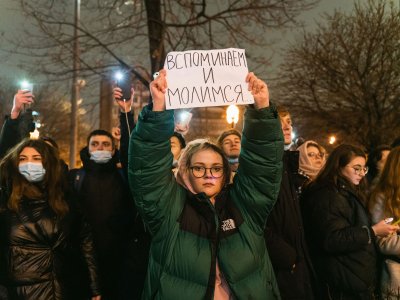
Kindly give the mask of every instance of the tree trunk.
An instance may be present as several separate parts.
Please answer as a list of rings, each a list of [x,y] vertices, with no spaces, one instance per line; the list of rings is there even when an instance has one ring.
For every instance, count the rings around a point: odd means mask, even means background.
[[[165,58],[165,51],[163,39],[164,31],[164,23],[162,19],[161,12],[161,0],[146,0],[145,3],[147,18],[148,29],[149,43],[149,47],[151,58],[151,72],[153,73],[159,70],[161,67]]]

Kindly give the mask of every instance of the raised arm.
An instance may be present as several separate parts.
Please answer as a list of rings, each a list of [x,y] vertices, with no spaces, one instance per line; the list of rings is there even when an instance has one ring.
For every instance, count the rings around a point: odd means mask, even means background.
[[[135,125],[134,122],[134,116],[131,108],[133,100],[134,94],[134,88],[131,89],[131,98],[127,101],[122,101],[122,90],[118,87],[114,87],[113,93],[114,99],[118,105],[120,109],[119,119],[120,129],[120,161],[125,172],[128,166],[128,154],[130,133],[133,131]]]
[[[183,194],[183,188],[179,187],[171,170],[172,160],[172,155],[170,145],[170,138],[173,134],[174,124],[173,111],[165,111],[165,99],[164,95],[166,86],[165,71],[160,71],[159,77],[150,84],[151,93],[153,98],[153,103],[145,107],[139,116],[136,126],[132,134],[129,147],[128,170],[129,183],[136,205],[152,235],[156,234],[162,226],[165,218],[172,217],[178,217],[179,210],[183,207],[181,199]]]
[[[249,89],[253,94],[255,101],[254,107],[249,106],[246,111],[243,132],[241,153],[239,159],[239,168],[237,174],[234,179],[234,185],[232,190],[233,198],[242,211],[246,220],[253,230],[262,234],[265,224],[268,215],[276,201],[279,192],[282,167],[283,139],[281,127],[277,111],[274,106],[270,106],[268,87],[264,82],[256,77],[253,73],[249,73],[246,79],[249,84]]]
[[[0,158],[4,157],[8,150],[20,142],[25,137],[29,136],[29,132],[21,132],[20,128],[23,121],[21,117],[21,112],[22,114],[25,105],[33,103],[34,96],[30,91],[19,90],[15,95],[13,101],[13,105],[10,116],[6,118],[1,131],[0,136]]]

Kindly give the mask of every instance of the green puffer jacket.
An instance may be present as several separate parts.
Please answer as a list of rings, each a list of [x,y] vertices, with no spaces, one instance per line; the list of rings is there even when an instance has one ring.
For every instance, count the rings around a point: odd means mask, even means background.
[[[174,126],[173,111],[153,112],[149,105],[143,109],[131,138],[129,152],[129,181],[136,204],[152,236],[149,265],[146,283],[142,299],[184,300],[213,299],[215,280],[216,260],[235,299],[258,299],[263,300],[280,299],[278,288],[265,244],[263,232],[267,217],[275,202],[279,191],[282,165],[283,140],[280,122],[275,107],[257,110],[251,107],[246,110],[239,169],[233,184],[227,187],[217,196],[214,207],[204,193],[194,195],[177,183],[171,170],[172,158],[169,138],[173,135]]]

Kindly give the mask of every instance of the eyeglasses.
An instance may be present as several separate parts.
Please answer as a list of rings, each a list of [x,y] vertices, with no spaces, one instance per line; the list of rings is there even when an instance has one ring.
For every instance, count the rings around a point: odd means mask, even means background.
[[[311,158],[322,158],[320,159],[324,158],[324,155],[326,154],[322,153],[309,152],[308,154],[307,152],[307,156]]]
[[[362,171],[365,176],[368,172],[368,167],[363,167],[360,165],[356,165],[352,166],[348,166],[354,169],[356,175],[361,175],[362,173]]]
[[[224,170],[222,166],[218,166],[209,168],[206,168],[202,166],[194,166],[190,167],[191,170],[193,175],[197,178],[201,178],[205,176],[207,170],[210,170],[211,176],[215,178],[219,178],[223,176],[224,174]]]

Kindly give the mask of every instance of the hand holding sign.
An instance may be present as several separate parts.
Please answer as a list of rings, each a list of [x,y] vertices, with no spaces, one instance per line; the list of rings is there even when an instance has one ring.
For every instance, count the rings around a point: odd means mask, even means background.
[[[159,71],[159,75],[150,83],[150,91],[152,96],[153,104],[153,111],[164,111],[165,109],[165,95],[167,86],[166,75],[166,71],[163,69]]]
[[[265,82],[259,79],[255,76],[253,72],[251,72],[247,75],[246,80],[247,83],[248,81],[248,90],[250,91],[254,98],[254,106],[258,109],[264,108],[269,106],[269,93],[267,85]]]

